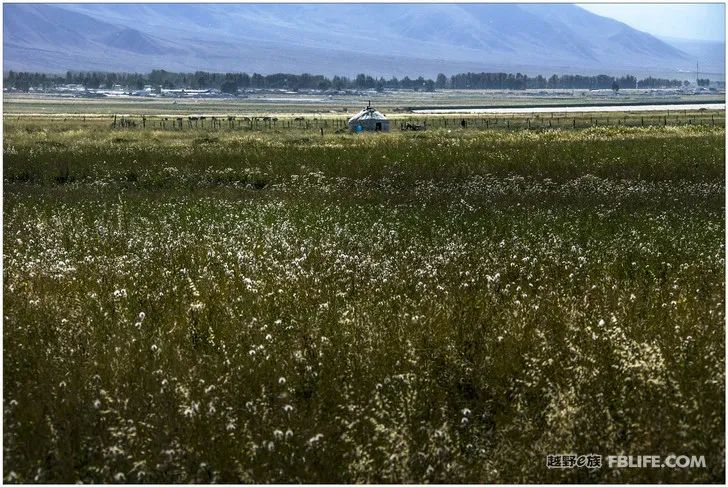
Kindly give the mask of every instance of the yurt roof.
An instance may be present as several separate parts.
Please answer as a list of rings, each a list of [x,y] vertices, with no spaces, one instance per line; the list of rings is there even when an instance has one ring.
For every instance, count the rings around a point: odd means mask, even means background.
[[[377,120],[388,120],[383,114],[372,107],[367,107],[362,110],[358,113],[349,119],[349,123],[354,121]]]

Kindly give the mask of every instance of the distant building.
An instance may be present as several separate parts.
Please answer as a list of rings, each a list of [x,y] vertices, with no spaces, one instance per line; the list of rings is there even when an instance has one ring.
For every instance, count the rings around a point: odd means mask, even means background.
[[[390,122],[383,114],[372,107],[370,101],[368,106],[352,117],[347,122],[349,129],[356,132],[369,131],[377,131],[388,132],[390,127]]]

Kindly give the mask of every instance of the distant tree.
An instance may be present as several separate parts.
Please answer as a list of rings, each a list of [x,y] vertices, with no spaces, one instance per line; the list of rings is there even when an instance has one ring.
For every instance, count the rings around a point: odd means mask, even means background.
[[[620,78],[616,80],[620,87],[621,88],[629,89],[633,89],[637,87],[637,78],[631,75],[627,75]]]
[[[244,88],[242,89],[249,88],[250,86],[251,80],[249,75],[246,73],[242,73],[239,80],[239,87]]]
[[[19,90],[24,92],[28,92],[30,88],[30,84],[28,80],[23,78],[20,78],[15,81],[15,88]]]
[[[343,89],[345,86],[345,81],[342,77],[338,76],[334,76],[334,77],[332,81],[333,88],[338,91]]]
[[[593,81],[594,85],[591,87],[594,89],[609,89],[613,85],[614,79],[613,77],[606,75],[599,75]]]
[[[238,92],[238,87],[237,83],[233,80],[227,80],[222,83],[220,88],[221,92],[230,94],[234,94]]]
[[[539,74],[535,79],[533,88],[542,89],[546,88],[547,86],[547,81],[543,76]]]
[[[682,81],[676,79],[670,80],[668,79],[654,78],[650,76],[637,82],[637,87],[642,88],[674,88],[682,86]]]
[[[708,87],[710,84],[710,80],[708,79],[698,79],[697,82],[698,86],[704,87]]]
[[[94,73],[90,75],[86,74],[83,79],[83,83],[82,83],[86,89],[98,89],[100,84],[96,73]]]
[[[547,83],[547,87],[553,89],[557,88],[561,88],[560,84],[560,80],[558,76],[554,73],[549,79]]]
[[[228,93],[235,89],[289,89],[294,90],[315,89],[326,90],[332,88],[337,90],[352,89],[390,89],[427,90],[448,88],[457,89],[488,89],[511,90],[554,88],[559,89],[612,89],[616,92],[620,89],[647,88],[675,88],[689,85],[688,81],[673,79],[663,79],[648,77],[638,81],[632,74],[616,78],[606,75],[553,75],[547,79],[540,75],[533,77],[520,73],[486,72],[477,73],[473,72],[455,74],[448,77],[439,72],[434,82],[419,76],[416,80],[406,76],[399,81],[395,76],[388,80],[382,77],[378,79],[363,73],[353,79],[343,76],[327,77],[323,75],[275,73],[266,75],[239,73],[213,73],[201,71],[193,73],[176,73],[163,70],[154,70],[148,74],[101,72],[67,72],[63,75],[51,75],[40,73],[8,71],[4,77],[6,86],[18,89],[47,88],[66,83],[80,84],[89,89],[122,85],[127,90],[143,89],[145,85],[160,86],[166,89],[182,88],[187,89],[219,87]],[[698,86],[710,86],[710,79],[699,79]]]
[[[253,73],[251,80],[251,87],[254,88],[265,88],[265,77],[257,73]]]

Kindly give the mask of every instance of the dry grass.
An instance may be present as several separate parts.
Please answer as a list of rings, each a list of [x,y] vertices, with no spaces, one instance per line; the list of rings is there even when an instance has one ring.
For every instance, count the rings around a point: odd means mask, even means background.
[[[4,473],[6,482],[722,482],[724,478],[724,130],[702,127],[530,132],[447,132],[357,137],[280,134],[128,132],[59,125],[51,126],[6,125],[4,245]],[[545,454],[562,452],[613,454],[706,454],[707,469],[546,470]]]

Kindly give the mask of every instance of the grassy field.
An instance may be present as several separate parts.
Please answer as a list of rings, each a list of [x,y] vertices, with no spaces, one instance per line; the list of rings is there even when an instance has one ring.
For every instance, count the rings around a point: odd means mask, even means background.
[[[724,478],[724,186],[725,130],[722,126],[699,125],[516,130],[444,127],[423,132],[354,135],[308,130],[111,130],[106,121],[8,120],[4,127],[4,477],[5,482],[723,482]],[[571,453],[611,455],[706,455],[705,469],[546,469],[546,454]]]

